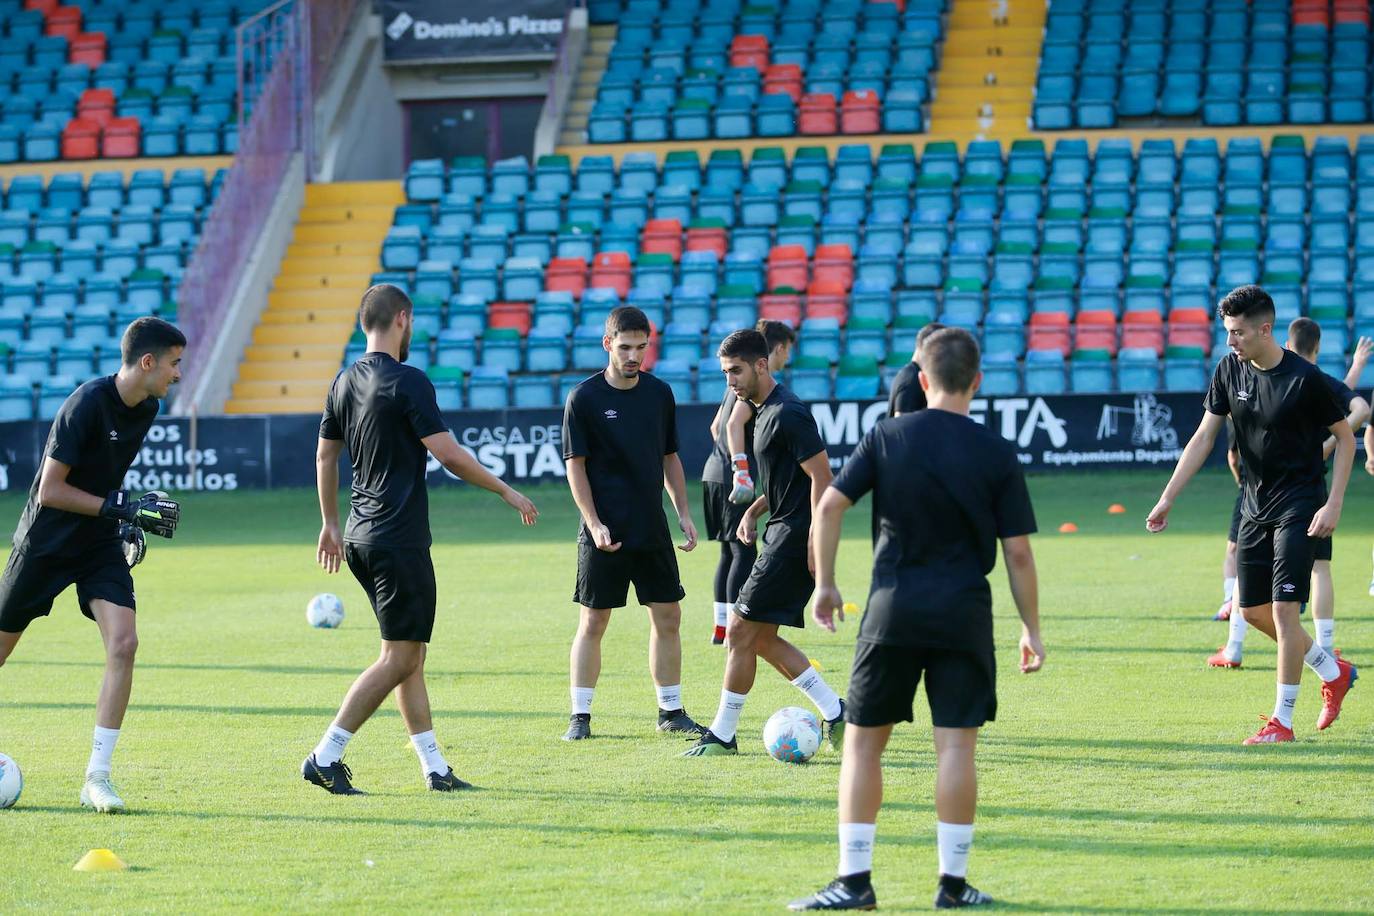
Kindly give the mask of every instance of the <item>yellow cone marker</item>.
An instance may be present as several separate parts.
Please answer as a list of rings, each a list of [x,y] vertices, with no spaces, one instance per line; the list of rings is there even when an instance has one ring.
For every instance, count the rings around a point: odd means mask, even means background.
[[[858,606],[852,602],[845,602],[843,605],[843,612],[847,615],[856,615],[860,612]]]
[[[1059,526],[1058,531],[1061,533],[1074,533],[1079,530],[1077,525],[1071,522],[1065,522]]]
[[[110,850],[101,848],[88,851],[78,862],[74,867],[74,870],[86,872],[104,872],[124,870],[128,867],[119,857]]]
[[[810,665],[818,671],[824,670],[822,665],[814,658],[808,658]]]

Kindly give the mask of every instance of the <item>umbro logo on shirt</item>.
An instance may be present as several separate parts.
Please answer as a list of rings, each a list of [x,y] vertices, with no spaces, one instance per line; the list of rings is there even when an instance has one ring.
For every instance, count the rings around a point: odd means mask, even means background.
[[[618,412],[614,409],[609,409],[604,412],[604,416],[609,420],[612,420],[618,418]]]
[[[1239,401],[1247,402],[1250,398],[1250,392],[1244,390],[1240,390],[1236,392],[1236,396]]]
[[[1280,585],[1280,589],[1286,593],[1291,593],[1295,591],[1295,586],[1291,583]]]
[[[111,430],[109,433],[109,437],[110,441],[118,441],[118,435],[117,430]]]

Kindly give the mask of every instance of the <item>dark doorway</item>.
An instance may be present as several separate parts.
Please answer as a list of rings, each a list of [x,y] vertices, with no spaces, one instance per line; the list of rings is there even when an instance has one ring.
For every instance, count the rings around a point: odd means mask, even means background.
[[[456,99],[408,102],[405,106],[408,125],[408,160],[436,158],[448,160],[456,156],[481,156],[489,161],[523,155],[529,158],[532,154],[535,128],[544,102],[543,98],[495,98],[491,99]]]

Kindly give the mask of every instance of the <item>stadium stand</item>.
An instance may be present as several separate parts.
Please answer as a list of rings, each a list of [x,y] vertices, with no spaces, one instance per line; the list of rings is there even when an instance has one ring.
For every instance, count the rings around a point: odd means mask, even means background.
[[[175,321],[177,309],[173,298],[183,270],[199,236],[201,223],[219,191],[223,173],[208,174],[204,168],[138,168],[131,171],[93,170],[89,174],[15,175],[4,182],[0,225],[0,420],[51,418],[75,385],[119,366],[119,338],[125,325],[138,316],[155,314]]]
[[[1128,139],[1039,141],[948,143],[842,144],[832,156],[822,149],[740,151],[628,153],[617,166],[607,157],[517,159],[417,161],[407,171],[404,202],[385,209],[379,267],[368,279],[396,283],[414,295],[417,333],[411,360],[442,382],[448,405],[554,405],[570,385],[603,362],[600,326],[610,309],[625,302],[643,308],[659,330],[654,357],[682,400],[709,400],[720,391],[713,350],[727,332],[764,317],[787,321],[801,330],[791,383],[808,398],[879,393],[912,352],[916,331],[931,319],[968,328],[981,338],[989,362],[983,390],[990,394],[1201,389],[1212,362],[1225,350],[1212,313],[1217,296],[1242,282],[1262,282],[1277,302],[1281,324],[1303,313],[1323,324],[1323,356],[1339,371],[1356,336],[1374,333],[1374,312],[1362,305],[1374,286],[1374,138],[1363,138],[1353,150],[1345,138],[1279,135],[1266,148],[1257,138],[1144,140],[1136,150]],[[347,337],[353,296],[339,293],[338,341]],[[316,359],[320,392],[339,363]],[[356,339],[346,348],[345,361],[361,352]],[[378,267],[357,257],[355,272]]]

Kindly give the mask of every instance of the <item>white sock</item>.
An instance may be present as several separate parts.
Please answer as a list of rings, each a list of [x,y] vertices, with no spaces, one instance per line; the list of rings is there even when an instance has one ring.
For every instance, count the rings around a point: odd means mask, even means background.
[[[683,708],[680,685],[660,686],[655,686],[659,710],[667,711],[675,711]]]
[[[313,753],[317,763],[321,766],[328,766],[340,761],[353,734],[335,725],[331,724],[315,749]]]
[[[449,766],[438,744],[433,730],[411,735],[410,739],[419,758],[424,774],[436,773],[442,776],[448,772]]]
[[[838,829],[840,856],[839,860],[838,875],[842,877],[871,871],[876,825],[871,823],[840,823]]]
[[[747,694],[734,693],[727,690],[722,690],[720,702],[715,718],[709,727],[710,731],[718,738],[727,743],[736,735],[738,723]]]
[[[1296,684],[1289,685],[1280,683],[1277,687],[1276,702],[1272,718],[1277,720],[1286,727],[1292,728],[1292,717],[1300,685]]]
[[[1228,621],[1228,641],[1223,653],[1229,661],[1238,662],[1242,659],[1243,643],[1248,624],[1239,607],[1233,607],[1231,615]]]
[[[1237,576],[1224,577],[1224,587],[1223,589],[1225,601],[1230,601],[1233,597],[1237,580]]]
[[[806,670],[790,682],[805,694],[817,707],[827,721],[835,719],[840,714],[841,708],[838,696],[813,667],[809,666]]]
[[[727,625],[728,621],[728,616],[733,605],[726,602],[714,602],[714,618],[715,626],[722,627]]]
[[[1315,628],[1315,643],[1328,653],[1332,651],[1334,647],[1333,643],[1334,639],[1334,619],[1325,620],[1317,619],[1314,620]]]
[[[1314,642],[1304,658],[1304,662],[1325,682],[1331,681],[1339,677],[1340,671],[1338,664],[1333,656],[1324,649],[1318,643]]]
[[[955,877],[966,877],[968,859],[973,839],[974,824],[953,824],[937,821],[937,846],[940,874]]]
[[[590,716],[595,687],[580,687],[572,686],[571,690],[572,714],[589,714]]]
[[[92,750],[87,769],[87,775],[96,772],[110,772],[113,753],[120,733],[119,729],[111,729],[95,726],[93,735]]]

